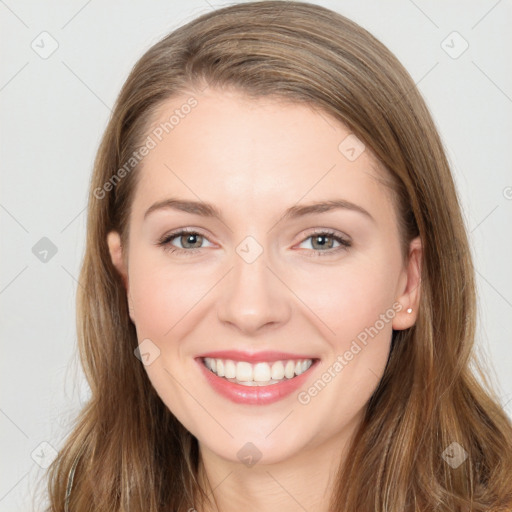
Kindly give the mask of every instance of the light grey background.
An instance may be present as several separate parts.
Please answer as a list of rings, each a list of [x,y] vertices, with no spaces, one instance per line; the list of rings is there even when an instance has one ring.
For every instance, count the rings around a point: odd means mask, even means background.
[[[2,112],[0,221],[1,228],[0,303],[1,312],[0,479],[0,510],[12,512],[34,510],[32,500],[38,479],[70,429],[70,423],[89,394],[76,360],[75,295],[85,236],[86,196],[94,155],[116,97],[134,62],[152,45],[171,30],[198,15],[226,4],[206,0],[131,2],[116,0],[30,1],[0,0],[2,64],[0,71],[0,99]],[[510,145],[512,140],[511,2],[506,0],[458,1],[445,2],[400,0],[382,1],[316,1],[345,15],[369,30],[391,49],[405,65],[425,97],[446,147],[460,194],[477,270],[479,301],[478,351],[496,370],[493,380],[506,410],[512,417],[512,337],[512,236],[512,182]],[[31,250],[43,236],[51,240],[58,252],[43,262]],[[48,56],[55,43],[59,47]]]

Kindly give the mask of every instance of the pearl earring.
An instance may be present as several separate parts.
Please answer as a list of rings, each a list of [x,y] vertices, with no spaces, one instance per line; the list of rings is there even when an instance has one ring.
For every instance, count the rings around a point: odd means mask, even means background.
[[[408,308],[407,311],[408,314],[412,313],[413,309],[412,308]]]

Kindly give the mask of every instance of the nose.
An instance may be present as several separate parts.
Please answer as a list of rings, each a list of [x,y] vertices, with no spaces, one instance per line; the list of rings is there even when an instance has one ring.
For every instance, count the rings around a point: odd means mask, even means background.
[[[291,292],[286,286],[274,268],[270,268],[263,253],[251,264],[235,253],[233,259],[233,268],[222,281],[217,304],[217,315],[220,321],[236,328],[242,333],[248,335],[255,335],[264,330],[275,328],[283,325],[289,320],[291,311]]]

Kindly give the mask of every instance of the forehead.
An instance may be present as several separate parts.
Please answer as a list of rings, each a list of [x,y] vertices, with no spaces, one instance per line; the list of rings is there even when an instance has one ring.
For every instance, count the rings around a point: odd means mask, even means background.
[[[203,199],[221,206],[237,208],[237,214],[250,213],[257,207],[259,211],[264,206],[270,212],[273,208],[337,196],[382,207],[390,204],[390,189],[382,184],[387,175],[373,155],[345,125],[310,105],[295,103],[271,97],[253,99],[238,92],[207,89],[205,93],[182,95],[166,100],[153,115],[146,136],[152,147],[141,163],[138,183],[133,206],[134,213],[148,207],[150,203],[172,195],[197,200]]]

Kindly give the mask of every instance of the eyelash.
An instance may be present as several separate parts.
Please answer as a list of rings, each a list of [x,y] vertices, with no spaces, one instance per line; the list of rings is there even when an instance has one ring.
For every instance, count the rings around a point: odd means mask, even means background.
[[[312,254],[307,255],[312,257],[321,256],[319,257],[332,255],[342,250],[346,250],[352,246],[352,242],[337,234],[336,232],[328,230],[320,230],[312,233],[301,242],[301,243],[315,236],[327,236],[332,238],[341,244],[338,247],[321,251],[312,249]],[[201,233],[193,230],[182,229],[165,235],[157,242],[157,245],[162,247],[166,252],[173,253],[186,253],[189,255],[201,250],[203,248],[181,249],[170,244],[171,241],[180,236],[188,234],[198,235],[206,239]]]

